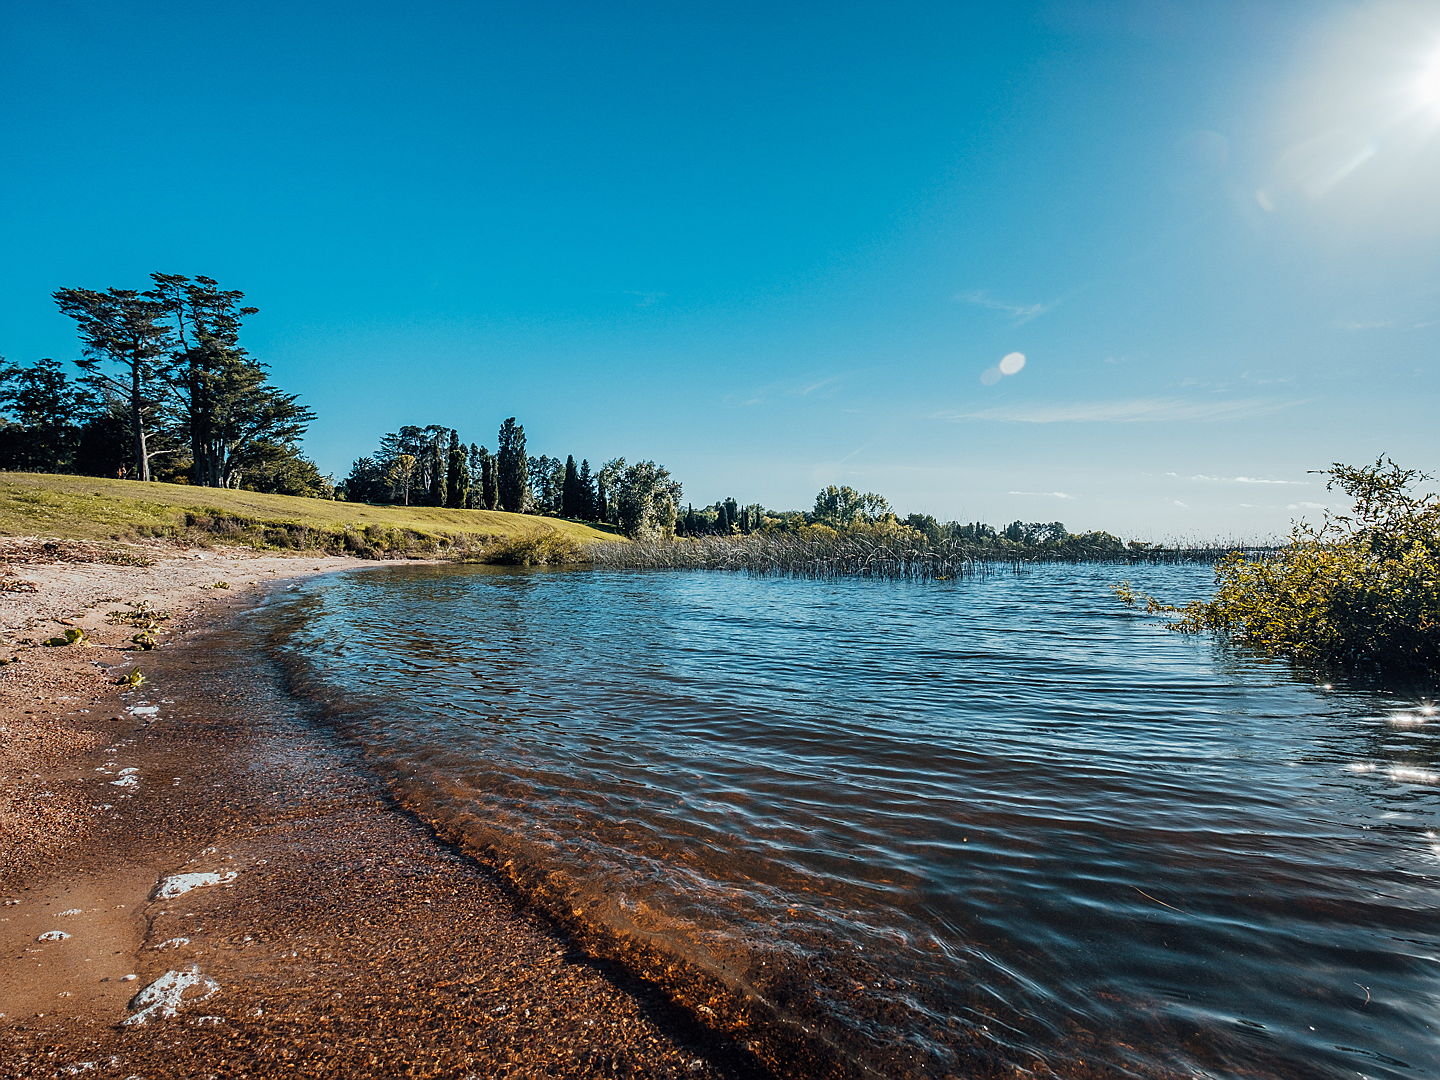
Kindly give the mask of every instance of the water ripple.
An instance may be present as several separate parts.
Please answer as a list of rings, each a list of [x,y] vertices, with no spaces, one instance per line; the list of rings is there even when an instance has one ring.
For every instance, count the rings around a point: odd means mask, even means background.
[[[520,572],[458,567],[405,567],[323,578],[276,599],[262,614],[301,691],[321,701],[415,811],[507,872],[593,945],[643,969],[683,1001],[803,1073],[864,1076],[1419,1077],[1439,1074],[1440,727],[1418,702],[1301,682],[1282,665],[1231,654],[1119,609],[1108,593],[1113,567],[1051,567],[960,582],[794,581],[699,573]],[[1208,570],[1167,566],[1139,586],[1182,600],[1206,591]]]

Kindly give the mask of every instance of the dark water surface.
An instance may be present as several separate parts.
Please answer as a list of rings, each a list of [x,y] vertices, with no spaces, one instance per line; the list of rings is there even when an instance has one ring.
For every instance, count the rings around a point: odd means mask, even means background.
[[[501,868],[590,943],[639,967],[704,1016],[752,1041],[766,1058],[798,1076],[1440,1077],[1440,722],[1421,701],[1300,681],[1284,665],[1231,654],[1122,609],[1107,590],[1117,578],[1182,601],[1209,591],[1208,567],[1046,567],[957,582],[812,581],[700,572],[541,572],[455,567],[391,567],[318,579],[276,597],[260,614],[303,693],[320,701],[414,810]]]

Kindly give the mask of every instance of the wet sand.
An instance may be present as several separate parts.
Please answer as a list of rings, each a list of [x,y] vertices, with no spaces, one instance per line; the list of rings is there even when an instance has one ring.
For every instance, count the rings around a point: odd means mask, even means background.
[[[103,547],[3,541],[0,554],[12,566],[0,579],[0,624],[10,662],[0,674],[0,1077],[342,1076],[347,1077],[743,1077],[763,1075],[746,1051],[698,1026],[649,986],[591,958],[521,904],[490,871],[445,845],[393,803],[354,752],[313,723],[303,703],[292,700],[235,617],[263,588],[290,577],[364,565],[356,560],[148,548],[113,554]],[[106,618],[140,600],[174,615],[162,623],[155,651],[133,652],[135,628]],[[72,625],[86,631],[89,644],[54,648],[36,644]],[[116,685],[115,678],[139,667],[148,678],[138,689]]]

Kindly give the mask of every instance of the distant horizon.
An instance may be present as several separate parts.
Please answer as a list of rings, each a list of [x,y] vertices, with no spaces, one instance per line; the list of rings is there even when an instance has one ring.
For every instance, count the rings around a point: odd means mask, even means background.
[[[242,343],[317,414],[305,451],[338,480],[387,430],[440,423],[491,447],[500,420],[517,416],[536,455],[658,460],[697,507],[727,498],[803,510],[828,483],[881,493],[897,511],[960,521],[1054,521],[1143,540],[1272,539],[1340,504],[1314,471],[1384,455],[1427,472],[1439,466],[1433,414],[1440,387],[1440,12],[1418,0],[1239,3],[1215,9],[1175,2],[1039,3],[1017,10],[962,5],[841,3],[821,16],[745,3],[712,13],[645,3],[617,12],[552,1],[517,10],[431,5],[403,14],[380,4],[253,5],[243,20],[165,1],[140,18],[96,3],[13,12],[4,136],[27,153],[0,181],[9,214],[0,224],[0,354],[15,364],[80,355],[73,327],[49,299],[62,286],[145,288],[150,271],[210,275],[257,306]]]

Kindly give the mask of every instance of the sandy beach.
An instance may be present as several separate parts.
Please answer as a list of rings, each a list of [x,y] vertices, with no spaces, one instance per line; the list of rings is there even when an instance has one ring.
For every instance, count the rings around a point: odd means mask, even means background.
[[[290,578],[376,564],[342,558],[10,539],[0,542],[0,624],[5,641],[0,670],[0,1077],[342,1076],[347,1077],[730,1077],[763,1075],[746,1051],[708,1033],[647,986],[585,954],[522,905],[486,868],[441,843],[391,801],[352,750],[317,725],[237,628],[237,613]],[[43,643],[77,629],[84,639],[64,646]],[[146,677],[138,687],[117,681],[137,669]],[[148,625],[157,648],[140,649]]]

